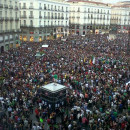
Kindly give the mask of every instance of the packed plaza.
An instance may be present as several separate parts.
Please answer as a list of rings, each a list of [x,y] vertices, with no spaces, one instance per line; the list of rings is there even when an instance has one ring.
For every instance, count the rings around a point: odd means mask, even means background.
[[[67,1],[61,0],[44,0],[46,1],[38,0],[25,0],[15,1],[2,0],[0,3],[0,30],[0,130],[129,130],[130,126],[130,44],[130,3],[126,1],[113,6],[108,4],[104,4],[99,0],[71,0]],[[11,12],[9,16],[8,12]]]
[[[68,36],[67,41],[55,40],[48,41],[46,40],[41,43],[24,43],[19,47],[8,51],[0,55],[0,64],[1,68],[0,73],[3,78],[3,82],[0,88],[0,94],[3,99],[1,99],[1,125],[8,129],[31,129],[35,130],[39,129],[70,130],[76,130],[85,129],[94,130],[99,129],[103,130],[106,129],[110,130],[120,129],[129,130],[130,112],[130,86],[125,84],[129,78],[129,63],[128,36],[125,34],[117,35],[115,40],[109,39],[107,34],[102,35],[100,34],[91,34],[84,37],[78,36]],[[48,103],[43,101],[41,96],[38,91],[39,86],[54,82],[64,85],[68,88],[67,90],[65,103],[55,107],[55,109],[51,109]],[[35,56],[37,52],[44,53],[44,56],[38,58]],[[42,47],[43,43],[49,45],[47,49]],[[53,76],[57,74],[57,77]]]

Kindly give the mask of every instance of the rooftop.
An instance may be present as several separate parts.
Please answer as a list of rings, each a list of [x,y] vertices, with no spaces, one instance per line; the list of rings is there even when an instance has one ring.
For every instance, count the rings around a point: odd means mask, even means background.
[[[41,87],[41,88],[51,92],[54,93],[67,88],[65,87],[67,86],[64,86],[60,84],[55,83],[51,83],[49,84],[48,84],[44,86]]]

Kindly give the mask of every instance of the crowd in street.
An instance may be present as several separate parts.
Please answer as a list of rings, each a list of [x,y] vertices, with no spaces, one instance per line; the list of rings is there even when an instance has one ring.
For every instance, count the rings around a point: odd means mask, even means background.
[[[130,53],[128,49],[129,38],[127,34],[116,35],[116,39],[109,39],[107,34],[90,34],[92,35],[80,36],[68,36],[67,41],[57,40],[46,40],[41,43],[29,43],[27,42],[22,44],[17,48],[11,49],[7,52],[0,54],[0,119],[0,129],[4,128],[6,130],[84,130],[129,130],[130,124],[130,84],[125,85],[127,81],[130,80]],[[39,86],[54,82],[67,86],[66,100],[64,104],[60,104],[53,112],[48,103],[44,101],[38,91]],[[48,48],[42,48],[43,43],[49,45]],[[36,52],[37,53],[44,54],[40,57],[36,57]]]

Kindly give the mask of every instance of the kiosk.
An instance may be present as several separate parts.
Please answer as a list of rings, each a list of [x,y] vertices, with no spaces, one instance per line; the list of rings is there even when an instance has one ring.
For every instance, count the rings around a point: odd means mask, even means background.
[[[50,107],[54,109],[60,106],[65,104],[66,96],[66,91],[67,87],[60,84],[55,83],[51,83],[49,84],[48,84],[44,86],[42,86],[39,88],[39,92],[41,96],[41,98],[45,103],[47,105],[52,106]]]

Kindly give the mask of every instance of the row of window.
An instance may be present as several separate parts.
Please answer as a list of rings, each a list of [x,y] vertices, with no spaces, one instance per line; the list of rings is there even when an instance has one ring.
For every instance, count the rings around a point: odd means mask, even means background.
[[[18,30],[18,22],[12,23],[14,22],[8,22],[2,23],[1,21],[0,26],[0,30],[4,30],[2,29],[6,30],[10,30],[15,29],[13,28],[14,26],[16,30],[17,28]],[[5,27],[5,28],[4,29],[4,27]]]
[[[68,17],[67,13],[66,15],[63,13],[56,13],[44,12],[44,16],[47,17],[45,16],[50,17],[64,17],[64,16]],[[28,12],[30,13],[30,16],[34,16],[34,12],[32,11]],[[27,12],[25,11],[23,11],[23,16],[26,16]],[[40,10],[39,12],[39,16],[42,16],[42,12]],[[21,10],[20,13],[20,18],[22,15],[21,14]]]
[[[59,22],[56,21],[52,22],[54,21],[49,22],[51,21],[44,21],[44,26],[49,25],[64,25],[64,22],[62,21],[57,21]],[[24,27],[25,26],[27,25],[27,21],[25,19],[23,22]],[[33,20],[30,20],[30,26],[31,26],[35,25],[33,24]],[[42,22],[40,20],[39,22],[39,26],[42,26]],[[66,21],[65,25],[68,25],[68,21]],[[21,22],[20,20],[20,25],[22,25]]]
[[[48,4],[44,4],[44,5],[43,7],[41,3],[39,3],[39,9],[43,9],[42,8],[46,10],[51,10],[64,11],[68,12],[68,7],[60,6],[52,5]],[[22,8],[27,8],[26,3],[23,3],[23,7],[20,2],[19,7]],[[34,7],[33,3],[30,3],[30,6],[29,7],[35,8]]]
[[[8,4],[8,2],[11,6],[12,5],[14,0],[3,0],[3,3],[2,0],[0,0],[0,4],[5,3],[3,4]],[[15,1],[15,5],[19,4],[17,3],[19,2]]]
[[[105,10],[99,9],[95,10],[97,9],[94,10],[89,8],[85,8],[84,11],[84,12],[93,13],[100,13],[109,14],[110,12],[108,9],[107,11]],[[75,6],[71,12],[80,12],[82,10],[80,8],[76,9],[75,10]]]
[[[0,16],[1,18],[4,12],[4,17],[12,17],[15,12],[15,16],[17,19],[18,15],[18,12],[16,11],[17,12],[12,11],[8,12],[9,11],[2,12],[4,11],[0,11]]]

